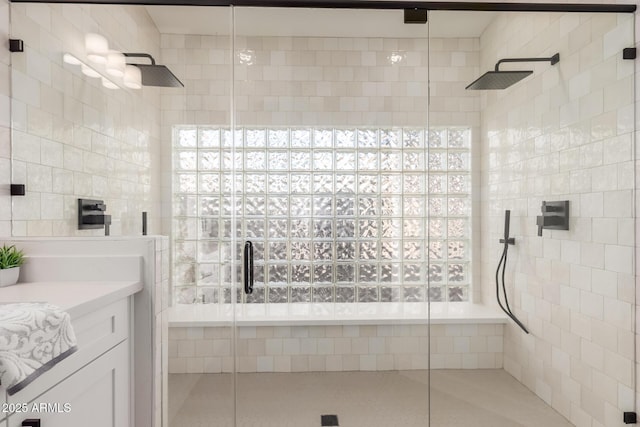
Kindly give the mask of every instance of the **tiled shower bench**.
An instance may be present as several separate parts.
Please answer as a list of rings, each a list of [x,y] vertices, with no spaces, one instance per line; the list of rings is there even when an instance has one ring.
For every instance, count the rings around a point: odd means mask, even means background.
[[[497,309],[472,303],[431,303],[431,319],[427,315],[427,305],[423,303],[314,303],[310,304],[245,304],[236,306],[238,372],[374,371],[426,369],[468,369],[503,368],[503,325],[508,318]],[[233,372],[233,313],[230,305],[195,304],[174,306],[169,309],[169,373],[210,373]]]

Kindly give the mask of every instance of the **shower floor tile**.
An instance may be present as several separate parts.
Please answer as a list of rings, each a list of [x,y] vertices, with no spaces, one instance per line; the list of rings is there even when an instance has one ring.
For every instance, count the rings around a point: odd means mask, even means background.
[[[428,411],[427,371],[392,371],[384,372],[261,373],[238,374],[238,412],[237,427],[319,427],[321,414],[337,414],[341,427],[426,427]],[[526,426],[565,427],[571,424],[503,370],[438,370],[431,373],[431,427],[507,427]],[[170,374],[169,379],[169,427],[233,427],[232,374]]]

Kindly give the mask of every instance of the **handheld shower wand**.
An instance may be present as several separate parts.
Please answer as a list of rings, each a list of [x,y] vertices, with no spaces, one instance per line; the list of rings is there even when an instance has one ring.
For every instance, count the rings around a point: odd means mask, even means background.
[[[496,295],[497,301],[501,309],[525,332],[529,335],[529,332],[519,319],[513,314],[510,308],[507,295],[505,283],[505,273],[508,249],[509,245],[515,245],[515,238],[509,238],[510,210],[505,210],[505,215],[504,238],[499,241],[505,245],[496,271]],[[500,285],[499,281],[501,268],[502,291],[504,300],[504,306],[501,300],[500,291]]]

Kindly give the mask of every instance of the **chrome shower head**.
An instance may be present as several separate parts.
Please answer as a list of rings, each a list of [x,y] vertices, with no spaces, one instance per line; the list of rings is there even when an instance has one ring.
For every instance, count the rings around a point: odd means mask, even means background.
[[[499,60],[495,66],[495,70],[487,72],[466,87],[467,90],[498,90],[505,89],[534,73],[530,70],[518,71],[499,71],[499,64],[506,62],[550,62],[552,66],[559,62],[559,53],[547,58],[508,58]]]
[[[184,87],[184,85],[165,65],[157,65],[154,59],[151,55],[143,53],[124,53],[124,57],[146,58],[150,59],[151,64],[145,64],[129,63],[129,65],[133,65],[139,68],[141,72],[142,82],[142,86],[173,87]]]

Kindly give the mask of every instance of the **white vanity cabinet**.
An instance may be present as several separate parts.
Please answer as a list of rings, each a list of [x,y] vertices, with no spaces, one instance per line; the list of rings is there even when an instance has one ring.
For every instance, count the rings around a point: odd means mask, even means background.
[[[78,351],[60,362],[36,379],[22,390],[11,396],[5,395],[6,405],[9,409],[20,407],[20,410],[9,414],[4,421],[0,421],[0,427],[21,427],[24,419],[39,419],[42,427],[83,427],[89,425],[93,427],[126,427],[133,426],[131,421],[132,395],[130,320],[130,313],[133,297],[127,297],[85,314],[72,321],[78,342]]]

